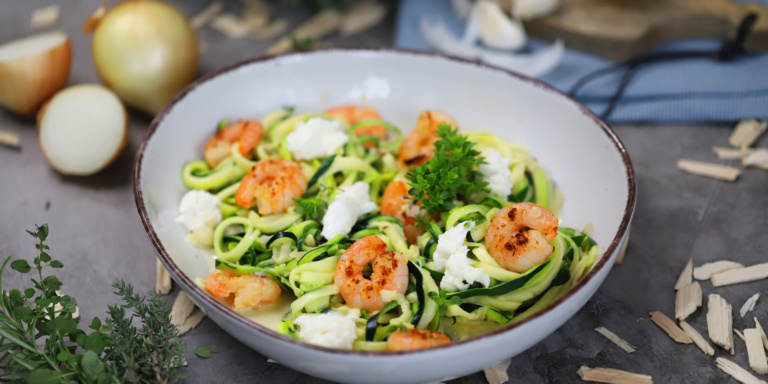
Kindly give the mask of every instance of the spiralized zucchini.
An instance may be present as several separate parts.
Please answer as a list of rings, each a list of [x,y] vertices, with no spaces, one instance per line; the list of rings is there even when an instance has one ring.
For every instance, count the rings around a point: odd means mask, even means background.
[[[382,214],[384,192],[390,182],[408,180],[408,168],[397,159],[406,137],[398,127],[384,120],[367,118],[348,124],[346,120],[321,114],[298,114],[290,108],[272,112],[264,118],[262,136],[251,152],[243,156],[239,142],[232,143],[230,154],[212,170],[205,161],[191,161],[180,173],[187,188],[213,193],[220,204],[221,221],[212,229],[215,267],[234,275],[260,275],[276,280],[292,299],[276,331],[293,338],[301,338],[294,320],[305,314],[336,313],[354,320],[357,338],[352,345],[354,349],[366,351],[388,350],[388,336],[394,332],[413,328],[444,332],[456,342],[527,318],[561,297],[589,271],[599,252],[594,240],[580,231],[561,227],[551,244],[555,250],[544,261],[523,273],[502,268],[486,247],[486,231],[501,209],[513,203],[532,202],[557,214],[563,203],[563,196],[545,171],[525,149],[483,131],[466,134],[477,149],[493,148],[510,160],[509,172],[512,188],[506,198],[494,197],[485,192],[457,200],[452,210],[429,218],[424,215],[419,219],[419,235],[414,245],[406,237],[416,219],[407,222],[411,210],[420,208],[411,201],[394,217]],[[286,144],[286,139],[300,124],[318,118],[339,120],[349,139],[330,156],[296,162],[307,181],[306,191],[293,203],[288,198],[283,213],[260,215],[255,206],[247,209],[239,205],[245,176],[260,161],[268,159],[295,159]],[[382,291],[381,296],[386,305],[380,311],[368,312],[348,306],[334,282],[339,261],[352,244],[367,236],[376,236],[386,244],[386,249],[407,256],[408,285],[404,292]],[[438,268],[435,259],[441,235],[468,222],[474,223],[463,244],[469,264],[489,277],[490,285],[472,283],[465,289],[448,291],[440,288],[447,271],[445,267]],[[324,214],[337,195],[357,182],[369,184],[368,198],[378,207],[372,212],[359,216],[349,233],[328,239],[323,237]],[[370,272],[369,265],[362,270],[365,278]],[[379,128],[385,136],[373,134]]]

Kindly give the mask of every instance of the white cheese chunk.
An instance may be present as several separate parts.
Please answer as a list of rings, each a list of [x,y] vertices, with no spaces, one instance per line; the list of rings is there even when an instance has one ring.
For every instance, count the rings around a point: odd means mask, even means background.
[[[435,267],[439,270],[444,270],[444,274],[439,286],[449,292],[468,289],[474,283],[479,283],[486,287],[490,286],[490,276],[481,269],[473,267],[473,261],[467,258],[468,248],[464,243],[467,233],[476,225],[472,220],[461,224],[449,229],[443,234],[438,237],[438,242],[433,257],[435,263]]]
[[[293,131],[286,136],[286,144],[287,148],[297,160],[307,160],[329,156],[344,145],[348,140],[348,136],[345,131],[344,125],[340,121],[318,117],[314,117],[298,123]]]
[[[510,169],[511,159],[505,157],[497,150],[493,148],[487,148],[481,152],[481,156],[485,158],[486,164],[482,164],[477,167],[482,174],[484,181],[488,182],[491,194],[506,201],[511,192],[513,185],[511,178],[511,173]]]
[[[215,195],[203,190],[191,190],[182,197],[179,207],[179,215],[176,219],[176,222],[181,224],[190,232],[186,240],[196,246],[211,246],[213,241],[213,233],[215,228],[221,221],[222,217],[219,207],[221,203],[220,199]]]
[[[309,343],[333,348],[352,349],[352,346],[357,337],[356,332],[356,323],[351,317],[342,315],[332,311],[324,314],[305,314],[300,316],[294,321],[294,325],[298,327],[299,337]]]
[[[369,191],[370,187],[367,183],[360,181],[350,186],[341,188],[341,192],[337,194],[329,206],[323,219],[323,229],[321,234],[324,238],[329,240],[338,235],[347,235],[359,217],[376,209],[376,204],[370,201]]]
[[[457,225],[449,229],[438,237],[438,242],[433,255],[433,260],[438,271],[443,271],[448,260],[452,255],[463,250],[465,254],[469,250],[464,244],[467,234],[475,225],[474,221],[469,221],[459,225]]]

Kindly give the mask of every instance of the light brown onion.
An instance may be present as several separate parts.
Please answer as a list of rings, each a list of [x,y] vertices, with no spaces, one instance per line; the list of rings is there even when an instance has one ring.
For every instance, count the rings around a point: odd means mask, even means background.
[[[183,13],[172,6],[160,1],[134,0],[120,3],[102,17],[95,29],[93,39],[92,52],[95,66],[102,82],[117,93],[127,104],[152,114],[157,113],[171,98],[196,77],[198,64],[198,41],[194,30]]]

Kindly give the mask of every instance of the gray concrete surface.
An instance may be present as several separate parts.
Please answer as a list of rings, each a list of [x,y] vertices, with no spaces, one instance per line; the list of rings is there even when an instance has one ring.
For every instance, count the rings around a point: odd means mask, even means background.
[[[674,309],[674,281],[689,257],[698,265],[710,260],[729,259],[748,264],[763,262],[768,258],[768,172],[747,169],[736,183],[726,183],[681,173],[674,165],[682,157],[713,162],[712,145],[725,145],[730,131],[727,126],[651,126],[625,125],[614,128],[629,149],[638,177],[638,203],[625,264],[615,267],[593,299],[558,331],[513,360],[508,372],[512,383],[581,383],[575,371],[582,365],[611,367],[652,375],[656,383],[736,383],[717,369],[713,360],[693,346],[676,344],[648,320],[648,311],[660,310],[672,316]],[[144,293],[154,286],[155,253],[143,230],[134,206],[130,177],[133,157],[151,118],[136,112],[131,113],[131,137],[125,150],[115,163],[96,176],[79,178],[61,176],[49,167],[38,148],[33,119],[20,118],[0,109],[0,129],[21,135],[21,150],[0,148],[0,256],[33,257],[33,239],[23,231],[47,221],[51,228],[50,243],[52,254],[66,264],[60,275],[65,284],[62,291],[77,298],[85,323],[95,316],[103,317],[108,304],[115,303],[110,286],[115,279],[125,279]],[[267,364],[266,358],[246,347],[207,319],[186,336],[189,383],[315,383],[321,381],[276,364]],[[70,84],[97,82],[89,54],[90,37],[80,36],[80,23],[102,0],[66,0],[58,27],[68,32],[73,38],[74,62]],[[206,28],[199,35],[210,47],[201,58],[201,74],[263,52],[267,44],[229,40]],[[42,0],[8,1],[0,2],[0,43],[30,34],[29,17],[32,10],[50,3]],[[715,289],[706,281],[702,285],[705,295],[717,291],[735,307],[734,327],[740,329],[752,327],[752,314],[742,320],[737,311],[750,295],[768,289],[766,280]],[[368,45],[390,45],[393,27],[392,18],[367,34],[344,40],[334,39],[335,44]],[[599,325],[607,327],[637,347],[637,353],[626,354],[592,330]],[[735,357],[717,349],[717,354],[747,367],[746,349],[742,341],[736,338]],[[174,1],[190,15],[205,7],[207,0]],[[688,319],[693,326],[706,336],[705,313],[701,308]],[[214,346],[214,356],[206,361],[194,357],[194,350],[200,345]],[[766,296],[759,300],[754,313],[768,326]],[[305,16],[301,12],[280,6],[276,12],[295,21]],[[13,271],[6,276],[7,289],[27,284]],[[481,372],[468,377],[469,383],[486,383]],[[229,1],[226,6],[235,9],[239,2]],[[768,138],[762,138],[761,145],[768,145]]]

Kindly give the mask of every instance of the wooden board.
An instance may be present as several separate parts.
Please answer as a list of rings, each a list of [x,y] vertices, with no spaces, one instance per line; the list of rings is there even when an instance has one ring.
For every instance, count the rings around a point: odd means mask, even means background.
[[[746,41],[745,48],[751,52],[768,51],[768,6],[756,3],[737,3],[727,0],[562,0],[562,4],[556,12],[549,16],[526,22],[526,29],[530,36],[551,41],[558,38],[562,39],[567,47],[587,52],[615,60],[626,60],[647,50],[658,43],[681,38],[706,37],[722,39],[734,37],[738,26],[744,16],[751,12],[757,13],[758,17],[751,34]]]

